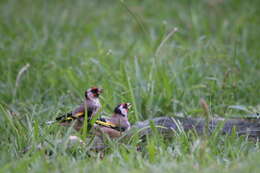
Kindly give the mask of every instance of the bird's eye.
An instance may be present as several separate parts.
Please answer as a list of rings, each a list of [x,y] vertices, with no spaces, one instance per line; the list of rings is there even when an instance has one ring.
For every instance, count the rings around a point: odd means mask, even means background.
[[[93,88],[91,91],[94,93],[98,93],[98,89],[97,88]]]

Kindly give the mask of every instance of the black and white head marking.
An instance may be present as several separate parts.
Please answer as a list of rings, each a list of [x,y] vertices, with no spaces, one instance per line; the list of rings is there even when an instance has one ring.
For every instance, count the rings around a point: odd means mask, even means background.
[[[124,117],[127,117],[129,109],[131,106],[131,104],[129,103],[123,103],[121,104],[120,104],[115,108],[114,113],[121,115]]]

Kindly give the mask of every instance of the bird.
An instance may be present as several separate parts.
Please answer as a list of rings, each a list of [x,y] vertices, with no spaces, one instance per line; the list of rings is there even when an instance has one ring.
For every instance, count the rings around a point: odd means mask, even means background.
[[[85,117],[85,111],[87,114],[88,127],[90,127],[89,121],[95,116],[100,109],[101,108],[101,104],[99,98],[100,95],[103,91],[103,89],[95,87],[93,87],[88,89],[85,92],[85,98],[84,103],[83,103],[78,107],[72,111],[56,118],[55,121],[55,122],[59,122],[59,124],[63,126],[67,126],[72,124],[72,122],[76,121],[74,125],[74,129],[78,131],[82,128]],[[84,109],[87,108],[87,110]]]
[[[128,114],[130,107],[131,109],[131,104],[129,103],[122,103],[116,106],[112,115],[110,118],[100,118],[95,121],[94,126],[94,130],[97,132],[94,134],[99,135],[106,134],[111,138],[117,138],[121,136],[123,132],[124,132],[128,131],[131,127],[131,125],[128,120]]]

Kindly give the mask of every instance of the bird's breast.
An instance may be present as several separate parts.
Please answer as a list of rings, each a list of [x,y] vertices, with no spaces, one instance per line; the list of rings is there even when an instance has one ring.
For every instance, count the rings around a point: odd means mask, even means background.
[[[88,108],[94,109],[93,108],[95,109],[101,107],[101,105],[98,99],[93,99],[95,100],[87,100],[87,104]]]

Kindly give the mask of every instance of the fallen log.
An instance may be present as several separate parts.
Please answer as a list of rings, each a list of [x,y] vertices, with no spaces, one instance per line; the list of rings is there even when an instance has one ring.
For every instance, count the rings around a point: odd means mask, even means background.
[[[179,117],[159,117],[135,123],[128,132],[122,134],[118,141],[129,141],[134,135],[138,135],[138,138],[145,139],[144,137],[151,134],[155,128],[159,133],[161,135],[167,138],[174,137],[175,133],[182,132],[187,132],[192,131],[200,135],[210,135],[218,129],[218,134],[223,135],[230,135],[234,132],[239,136],[243,135],[255,141],[259,141],[260,137],[260,118],[231,118],[227,119],[221,118],[213,118],[208,121],[203,118]],[[92,142],[90,148],[98,151],[107,148],[104,142],[104,138],[96,136]]]
[[[150,127],[152,122],[154,126],[162,135],[173,136],[175,132],[182,131],[194,131],[200,135],[207,133],[209,135],[216,130],[220,130],[220,134],[225,134],[230,135],[234,131],[238,135],[245,135],[251,138],[256,139],[260,139],[260,119],[256,118],[233,118],[229,119],[219,118],[214,118],[208,121],[202,118],[180,117],[160,117],[149,120],[146,120],[142,122],[139,122],[132,126],[132,129],[144,129],[140,131],[140,136],[144,136],[150,134],[152,130]],[[131,130],[127,136],[132,136]]]

